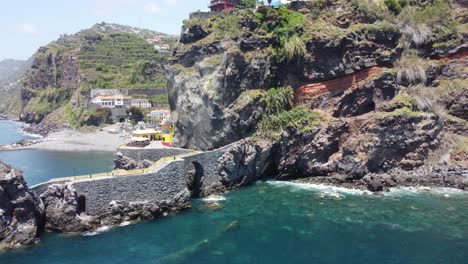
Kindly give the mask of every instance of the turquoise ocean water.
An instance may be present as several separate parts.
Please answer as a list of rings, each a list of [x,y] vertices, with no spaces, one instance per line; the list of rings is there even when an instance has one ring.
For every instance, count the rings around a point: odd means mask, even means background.
[[[85,263],[107,264],[114,263],[272,263],[377,263],[381,264],[406,263],[422,264],[443,263],[468,263],[468,194],[448,190],[425,192],[404,190],[391,192],[383,196],[374,196],[342,189],[284,183],[263,182],[230,194],[216,201],[195,200],[193,209],[179,214],[152,221],[112,228],[103,228],[98,232],[82,235],[47,234],[41,237],[41,243],[33,247],[13,250],[0,254],[0,263],[16,264]],[[14,161],[21,165],[21,158]],[[87,166],[84,160],[81,166]]]

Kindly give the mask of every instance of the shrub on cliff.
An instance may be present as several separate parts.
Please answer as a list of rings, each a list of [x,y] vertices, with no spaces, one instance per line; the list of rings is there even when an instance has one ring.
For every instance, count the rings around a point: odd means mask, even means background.
[[[291,109],[292,103],[294,96],[294,92],[291,86],[287,86],[289,87],[270,88],[265,95],[264,100],[266,103],[267,113],[272,114],[277,114],[283,111]]]
[[[406,52],[400,60],[398,60],[395,64],[396,71],[397,75],[397,81],[400,83],[408,82],[409,84],[426,83],[426,74],[425,69],[427,62],[421,58],[418,57],[416,53],[412,52]]]
[[[282,59],[290,60],[297,57],[303,57],[306,53],[306,47],[304,43],[301,38],[300,38],[296,35],[294,35],[285,42],[284,45],[280,51],[280,55]]]
[[[310,130],[318,121],[320,117],[320,114],[311,110],[308,107],[300,105],[302,106],[297,106],[287,111],[283,111],[279,113],[267,115],[264,116],[257,126],[257,135],[264,138],[275,139],[279,137],[283,131],[287,128],[292,128],[297,130],[301,132],[305,132]]]
[[[409,4],[409,0],[384,0],[385,5],[387,6],[389,10],[396,14],[399,14],[403,8]]]

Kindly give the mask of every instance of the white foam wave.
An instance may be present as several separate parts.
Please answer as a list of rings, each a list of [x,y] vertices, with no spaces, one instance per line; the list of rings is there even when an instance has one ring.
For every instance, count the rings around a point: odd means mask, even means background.
[[[113,228],[110,226],[103,226],[99,228],[98,228],[95,230],[86,232],[81,235],[85,236],[93,236],[101,234],[107,232]]]
[[[468,195],[468,193],[462,190],[454,188],[444,187],[397,187],[393,188],[390,188],[390,192],[385,193],[385,195],[415,195],[423,193],[426,193],[434,195],[440,195],[447,198],[451,197],[453,195]]]
[[[41,139],[44,138],[42,135],[31,133],[29,133],[24,129],[30,126],[27,124],[21,123],[19,128],[18,131],[20,133],[24,135],[29,137]]]
[[[210,196],[203,198],[202,197],[202,201],[207,202],[214,202],[225,201],[226,199],[226,198],[220,195],[210,195]]]
[[[283,181],[268,181],[267,183],[274,186],[281,187],[286,186],[292,188],[295,190],[310,190],[319,191],[325,195],[333,197],[341,198],[342,194],[363,195],[369,192],[361,190],[348,188],[334,186],[321,184],[302,183],[298,183]]]
[[[122,227],[127,226],[133,224],[129,221],[125,221],[123,222],[118,226]]]

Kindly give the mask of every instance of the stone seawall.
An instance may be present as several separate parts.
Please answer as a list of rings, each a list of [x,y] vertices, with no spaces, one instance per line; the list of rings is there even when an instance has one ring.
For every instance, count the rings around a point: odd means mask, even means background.
[[[86,214],[95,216],[104,213],[109,207],[109,202],[114,201],[136,202],[172,200],[176,195],[185,190],[186,184],[184,169],[184,164],[183,160],[177,160],[170,163],[155,173],[114,177],[107,179],[74,182],[73,186],[79,196],[84,196],[86,200]]]
[[[232,147],[230,145],[220,149],[201,153],[189,156],[178,160],[167,162],[159,169],[153,173],[128,175],[97,179],[75,181],[71,181],[72,187],[75,190],[78,197],[83,197],[85,201],[85,211],[88,215],[97,216],[104,214],[109,211],[109,204],[113,201],[132,203],[155,201],[171,201],[181,193],[188,189],[189,172],[194,170],[195,173],[200,176],[201,186],[203,190],[217,189],[215,188],[221,184],[221,177],[218,166],[219,158]],[[133,158],[142,159],[157,160],[164,157],[178,155],[186,153],[193,152],[192,150],[171,148],[163,149],[139,149],[123,148],[118,150],[125,155],[129,155]],[[70,181],[63,181],[59,182],[47,182],[30,188],[40,195],[47,191],[48,187],[53,184],[63,184]]]
[[[171,148],[149,149],[145,149],[133,148],[123,147],[116,150],[121,153],[125,156],[132,159],[137,161],[148,160],[153,162],[157,161],[162,158],[167,157],[176,156],[182,154],[193,152],[193,150],[184,149],[178,148]]]

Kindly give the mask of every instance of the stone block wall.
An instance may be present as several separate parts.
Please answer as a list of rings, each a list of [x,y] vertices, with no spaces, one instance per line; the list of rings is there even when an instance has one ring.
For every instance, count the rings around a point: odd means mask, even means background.
[[[157,172],[149,174],[122,176],[99,180],[73,182],[73,186],[79,196],[83,195],[86,199],[86,213],[90,215],[98,215],[106,211],[111,201],[142,202],[156,200],[156,201],[171,200],[179,193],[183,191],[186,187],[186,183],[184,169],[184,163],[181,159],[170,163]]]
[[[193,150],[184,149],[178,148],[172,148],[150,149],[145,149],[131,148],[123,147],[116,150],[120,152],[125,156],[137,161],[140,161],[145,159],[154,162],[162,158],[167,157],[176,156],[182,154],[193,152]]]

